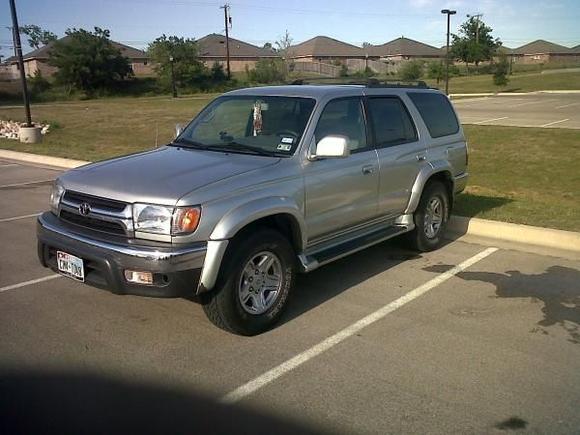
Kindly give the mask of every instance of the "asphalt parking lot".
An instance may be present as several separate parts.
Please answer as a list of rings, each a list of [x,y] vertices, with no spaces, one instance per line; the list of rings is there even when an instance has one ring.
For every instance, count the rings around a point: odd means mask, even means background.
[[[487,125],[499,125],[523,127],[558,128],[580,129],[580,94],[576,93],[569,94],[536,94],[509,96],[504,95],[500,96],[459,99],[453,102],[462,123],[466,124]]]
[[[197,416],[212,406],[240,411],[237,418],[248,419],[254,413],[314,431],[341,433],[504,433],[513,429],[530,433],[567,434],[580,432],[580,264],[569,259],[536,255],[484,245],[452,242],[436,252],[416,255],[395,242],[383,243],[300,277],[290,307],[281,324],[270,332],[251,338],[233,336],[213,327],[205,318],[200,306],[189,300],[118,296],[55,275],[37,264],[34,215],[46,209],[50,181],[59,171],[0,160],[0,382],[1,420],[11,417],[20,396],[12,390],[10,398],[1,392],[6,379],[34,380],[21,394],[30,406],[44,398],[57,415],[68,407],[97,406],[94,394],[105,399],[103,390],[95,389],[95,381],[115,384],[114,408],[121,413],[134,406],[136,390],[142,416],[158,413],[159,400],[174,392],[191,415]],[[81,382],[75,398],[54,393],[73,386]],[[203,406],[190,406],[189,397],[202,397]],[[75,417],[90,419],[85,408]]]

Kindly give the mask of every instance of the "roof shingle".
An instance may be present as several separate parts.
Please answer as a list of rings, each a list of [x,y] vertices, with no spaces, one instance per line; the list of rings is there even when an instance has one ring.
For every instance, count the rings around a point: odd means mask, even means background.
[[[289,56],[293,58],[304,57],[364,57],[365,53],[364,50],[359,47],[325,36],[317,36],[315,37],[289,48]]]
[[[381,45],[374,45],[369,48],[369,55],[382,57],[393,56],[402,56],[425,57],[441,56],[442,54],[441,49],[435,47],[418,41],[403,37],[400,37]]]
[[[533,54],[554,54],[571,53],[574,51],[567,47],[547,41],[543,40],[537,40],[521,46],[513,50],[514,54],[528,55]]]
[[[276,53],[266,48],[262,48],[230,37],[229,42],[230,58],[244,58],[279,57]],[[217,34],[209,34],[197,40],[199,51],[199,57],[202,58],[226,57],[226,40],[225,36]]]

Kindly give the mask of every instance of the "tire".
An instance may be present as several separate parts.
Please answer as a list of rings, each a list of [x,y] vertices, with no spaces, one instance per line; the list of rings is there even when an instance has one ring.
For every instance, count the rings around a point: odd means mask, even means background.
[[[441,182],[434,181],[428,183],[425,187],[416,211],[415,210],[414,217],[415,229],[408,234],[408,240],[413,248],[421,252],[428,252],[439,248],[443,242],[443,235],[447,226],[449,218],[449,195],[447,190]],[[438,206],[439,211],[435,214],[432,210]],[[435,217],[438,217],[439,225],[435,225],[436,221]]]
[[[259,334],[271,328],[281,316],[286,306],[294,281],[296,266],[293,249],[287,239],[278,232],[270,229],[261,229],[246,233],[234,238],[226,254],[215,289],[203,295],[201,300],[205,314],[211,322],[222,329],[235,334],[251,336]]]

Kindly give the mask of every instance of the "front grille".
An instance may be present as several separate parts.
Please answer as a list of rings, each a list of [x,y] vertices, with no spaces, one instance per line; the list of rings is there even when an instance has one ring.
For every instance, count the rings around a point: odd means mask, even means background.
[[[61,201],[59,216],[63,221],[92,230],[120,236],[133,237],[133,229],[131,208],[130,204],[115,200],[103,198],[72,191],[66,191]],[[85,203],[89,205],[90,209],[87,214],[81,212],[81,205]]]
[[[64,201],[79,205],[82,203],[87,203],[91,205],[91,207],[113,212],[123,212],[127,204],[123,202],[118,201],[105,198],[102,198],[71,191],[66,191],[66,192],[63,198]]]
[[[60,214],[60,218],[67,222],[94,230],[118,235],[125,235],[126,233],[123,225],[116,222],[107,221],[77,214],[65,210],[61,210]]]

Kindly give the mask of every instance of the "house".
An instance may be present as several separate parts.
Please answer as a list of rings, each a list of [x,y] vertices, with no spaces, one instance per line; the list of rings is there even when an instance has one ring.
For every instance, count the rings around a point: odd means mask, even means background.
[[[45,77],[51,76],[56,72],[57,68],[48,64],[50,51],[54,43],[51,42],[46,45],[32,51],[23,56],[24,64],[24,69],[27,76],[34,76],[38,71]],[[138,76],[143,75],[149,75],[153,71],[147,55],[144,51],[113,41],[110,42],[115,48],[119,49],[122,55],[128,59],[134,74]],[[17,57],[13,56],[5,60],[5,64],[9,66],[9,74],[13,80],[19,77],[19,71]],[[58,41],[65,41],[71,36],[65,36]]]
[[[445,51],[433,46],[402,36],[381,45],[370,45],[367,50],[369,57],[392,61],[399,61],[417,59],[438,59],[445,56]]]
[[[267,48],[263,48],[229,37],[230,66],[231,72],[241,72],[245,70],[246,66],[250,69],[254,68],[257,61],[261,59],[275,59],[280,57],[275,52]],[[218,34],[210,34],[197,40],[199,51],[199,58],[206,66],[210,67],[216,62],[226,67],[226,40],[225,36]]]
[[[528,64],[545,63],[551,62],[558,63],[563,63],[580,62],[580,53],[570,48],[544,40],[536,40],[513,50],[514,61],[518,63]]]
[[[345,65],[348,59],[365,59],[365,53],[363,49],[357,46],[353,45],[325,36],[317,36],[301,43],[290,47],[288,51],[288,58],[296,62],[316,62],[328,64],[339,63]]]

